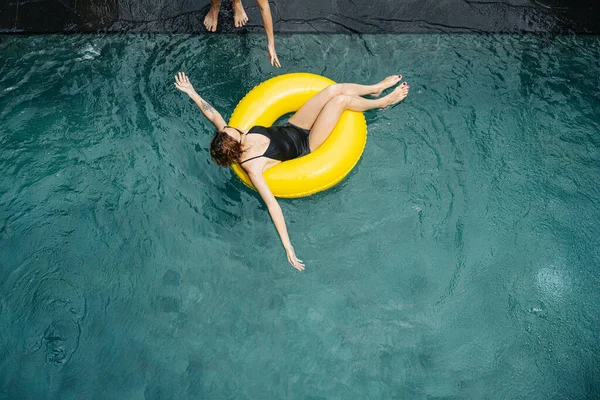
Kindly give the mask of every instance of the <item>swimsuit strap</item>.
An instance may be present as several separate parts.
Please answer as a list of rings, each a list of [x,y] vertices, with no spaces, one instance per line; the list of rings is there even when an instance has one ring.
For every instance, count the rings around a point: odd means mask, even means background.
[[[240,165],[248,161],[262,157],[264,157],[268,150],[268,147],[267,150],[261,155],[249,158],[245,160],[238,163]],[[246,135],[254,133],[257,134],[262,134],[270,139],[270,136],[265,135],[264,133],[258,132],[250,132],[250,131],[246,133]],[[234,127],[231,127],[226,125],[225,128],[230,128],[235,129],[242,135],[244,135],[240,130]]]
[[[231,126],[225,125],[226,126],[222,129],[229,128],[234,129],[240,133],[240,135],[242,135],[243,137],[244,133],[239,129]]]
[[[251,160],[259,158],[264,156],[264,153],[263,155],[259,155],[259,156],[252,157],[243,161],[239,162],[239,166],[240,165],[248,161],[252,161]]]
[[[260,156],[252,157],[250,158],[245,160],[238,163],[240,165],[248,161],[258,158],[262,157],[264,155],[258,155]],[[227,125],[225,125],[224,129],[227,128],[235,129],[236,130],[243,136],[244,134],[242,131],[237,128]]]

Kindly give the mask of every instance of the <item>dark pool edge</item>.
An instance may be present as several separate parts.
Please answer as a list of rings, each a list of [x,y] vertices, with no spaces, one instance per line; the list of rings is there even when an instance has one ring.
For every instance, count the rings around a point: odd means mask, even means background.
[[[320,32],[316,33],[306,32],[282,32],[277,34],[280,36],[304,35],[337,36],[375,36],[396,35],[400,36],[409,35],[457,35],[466,36],[470,35],[485,36],[526,36],[543,38],[566,37],[600,37],[600,33],[590,33],[586,32],[580,33],[570,32],[566,33],[544,32],[470,32],[410,32],[392,33],[388,32],[374,33],[346,33]],[[116,32],[112,31],[104,32],[42,32],[0,32],[0,43],[3,38],[19,37],[58,36],[73,36],[77,35],[88,36],[111,36],[124,35],[128,36],[143,35],[177,35],[195,37],[203,37],[210,38],[216,35],[213,33],[186,33],[178,32],[174,33],[170,32]],[[223,33],[219,35],[234,36],[249,34],[256,35],[260,32],[245,32],[243,33]]]
[[[600,5],[590,0],[424,0],[417,3],[403,0],[338,0],[334,2],[325,2],[321,0],[272,0],[271,4],[275,33],[361,33],[368,34],[391,33],[526,33],[577,34],[600,34]],[[44,33],[185,33],[197,34],[207,33],[203,26],[203,20],[209,8],[209,0],[199,0],[190,3],[183,0],[166,1],[158,0],[148,4],[139,0],[107,0],[100,5],[91,0],[41,0],[37,2],[26,2],[22,0],[8,0],[6,4],[0,6],[0,34],[25,33],[39,34]],[[219,22],[221,33],[244,32],[262,32],[260,13],[254,2],[245,1],[248,17],[253,24],[241,29],[233,28],[231,7],[224,0]]]

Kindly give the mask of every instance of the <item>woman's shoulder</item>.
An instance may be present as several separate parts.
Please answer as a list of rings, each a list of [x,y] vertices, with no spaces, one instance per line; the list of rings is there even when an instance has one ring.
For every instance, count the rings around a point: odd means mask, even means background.
[[[259,156],[255,157],[252,157],[242,164],[240,165],[244,171],[249,176],[257,175],[262,174],[266,163],[263,156]]]

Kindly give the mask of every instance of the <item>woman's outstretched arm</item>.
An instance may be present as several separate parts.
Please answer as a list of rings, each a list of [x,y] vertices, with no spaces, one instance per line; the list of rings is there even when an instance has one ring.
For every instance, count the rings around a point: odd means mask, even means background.
[[[304,270],[305,266],[303,262],[296,257],[295,253],[288,234],[283,214],[281,209],[276,199],[269,188],[266,181],[263,176],[262,173],[249,171],[248,175],[251,181],[261,196],[266,205],[286,252],[289,263],[295,268],[300,271]]]
[[[196,92],[185,73],[180,72],[175,75],[175,84],[176,88],[185,93],[195,102],[206,117],[211,121],[218,131],[221,131],[227,124],[218,111],[217,111],[200,96]]]
[[[257,0],[258,6],[260,10],[268,41],[268,48],[269,60],[273,66],[282,67],[277,57],[275,46],[275,42],[274,38],[272,17],[268,0]]]

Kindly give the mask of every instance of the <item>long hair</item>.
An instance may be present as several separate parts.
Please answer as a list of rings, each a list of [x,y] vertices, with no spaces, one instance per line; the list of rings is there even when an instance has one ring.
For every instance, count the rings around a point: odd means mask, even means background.
[[[240,161],[243,150],[241,143],[236,140],[224,131],[218,131],[215,135],[211,142],[210,149],[210,154],[213,160],[221,167],[228,167],[232,164]]]

